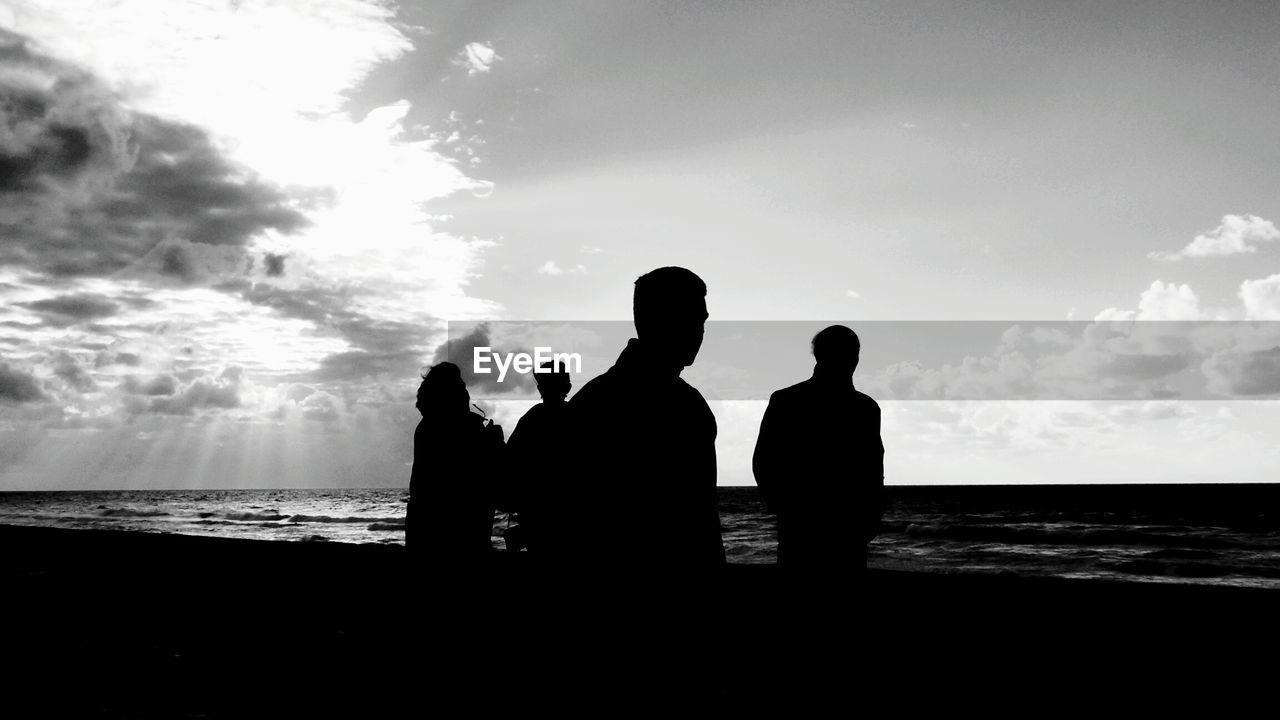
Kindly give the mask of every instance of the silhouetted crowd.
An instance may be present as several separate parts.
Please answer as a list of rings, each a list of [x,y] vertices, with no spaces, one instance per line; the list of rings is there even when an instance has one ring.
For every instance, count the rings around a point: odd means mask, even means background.
[[[534,375],[542,401],[522,416],[507,442],[500,426],[474,412],[459,367],[446,361],[430,368],[416,396],[422,419],[416,430],[405,543],[413,556],[441,567],[472,565],[490,553],[495,510],[519,520],[508,524],[505,536],[507,551],[522,551],[549,565],[699,572],[725,563],[717,499],[716,420],[703,396],[679,375],[698,357],[708,316],[704,281],[688,269],[663,266],[635,280],[633,311],[636,332],[612,367],[567,399],[572,387],[567,369],[547,362]],[[852,377],[861,352],[858,336],[848,327],[833,324],[813,337],[814,372],[810,378],[771,394],[752,457],[754,476],[769,509],[778,519],[779,565],[801,569],[864,568],[867,544],[876,536],[883,506],[883,451],[878,403],[854,388]]]

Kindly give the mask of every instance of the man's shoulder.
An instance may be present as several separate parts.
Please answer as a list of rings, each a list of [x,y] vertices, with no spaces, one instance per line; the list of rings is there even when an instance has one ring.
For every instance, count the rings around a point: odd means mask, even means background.
[[[572,410],[600,403],[607,403],[613,400],[612,396],[617,390],[616,380],[611,369],[589,381],[574,393],[567,403]]]
[[[677,378],[676,386],[683,400],[690,403],[709,408],[708,404],[704,397],[698,389],[689,383],[683,378]]]
[[[868,411],[880,412],[880,407],[877,401],[870,396],[862,392],[855,389],[854,394],[854,402],[860,407],[864,408]]]
[[[531,425],[539,423],[547,413],[547,407],[545,403],[538,403],[529,408],[518,420],[517,425]]]
[[[828,391],[824,391],[813,379],[813,377],[778,390],[771,394],[770,403],[776,406],[782,406],[798,404],[811,404],[815,402],[848,402],[849,396],[842,397],[829,395]],[[852,402],[856,408],[869,412],[879,412],[880,408],[877,402],[867,394],[854,389],[852,393]]]
[[[770,402],[779,402],[783,403],[805,399],[813,396],[818,393],[814,381],[810,378],[787,387],[778,390],[772,393],[770,397]]]

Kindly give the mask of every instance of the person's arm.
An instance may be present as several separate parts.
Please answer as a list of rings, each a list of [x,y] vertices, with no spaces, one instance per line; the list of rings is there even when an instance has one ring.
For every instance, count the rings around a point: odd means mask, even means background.
[[[782,431],[782,422],[779,416],[778,403],[776,395],[771,397],[762,419],[759,432],[752,459],[753,474],[762,496],[771,512],[777,513],[780,502],[780,486],[783,481],[781,469],[783,447],[780,448],[780,435]]]
[[[865,481],[869,484],[867,501],[864,505],[864,514],[865,541],[869,543],[878,535],[885,505],[884,490],[884,448],[881,432],[881,408],[872,400],[868,420],[868,458]]]
[[[525,420],[528,416],[527,412],[517,423],[515,428],[506,442],[500,469],[499,493],[497,499],[497,509],[508,513],[520,511],[524,503],[520,483],[521,472],[529,469],[530,460],[527,456],[527,427]]]

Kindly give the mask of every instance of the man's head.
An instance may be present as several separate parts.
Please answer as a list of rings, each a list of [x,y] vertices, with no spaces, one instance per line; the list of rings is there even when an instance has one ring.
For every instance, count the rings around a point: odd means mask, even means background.
[[[860,346],[859,338],[852,329],[839,325],[833,325],[822,330],[813,337],[811,347],[819,371],[836,375],[846,375],[851,377],[859,362]]]
[[[539,371],[534,374],[539,394],[544,402],[559,402],[564,400],[572,387],[570,375],[562,363],[550,361],[544,363],[539,367]]]
[[[432,414],[445,414],[468,410],[470,402],[469,394],[462,378],[460,369],[456,364],[446,361],[435,365],[425,374],[418,390],[416,407],[422,415]]]
[[[647,348],[661,360],[681,369],[694,363],[702,342],[705,322],[708,316],[705,298],[707,289],[702,279],[688,269],[677,267],[662,267],[647,273],[636,280],[633,301],[633,312],[637,335]]]

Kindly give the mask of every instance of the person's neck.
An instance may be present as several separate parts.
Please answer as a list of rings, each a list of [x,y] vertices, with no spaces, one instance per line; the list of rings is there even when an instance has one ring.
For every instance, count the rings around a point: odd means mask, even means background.
[[[646,374],[672,380],[678,378],[684,367],[676,363],[667,360],[651,350],[651,345],[646,343],[643,339],[636,338],[629,343],[628,348],[632,350],[631,358],[636,368]]]
[[[814,380],[819,384],[824,386],[838,388],[853,388],[852,373],[837,369],[833,370],[817,364],[814,369],[813,376]]]

